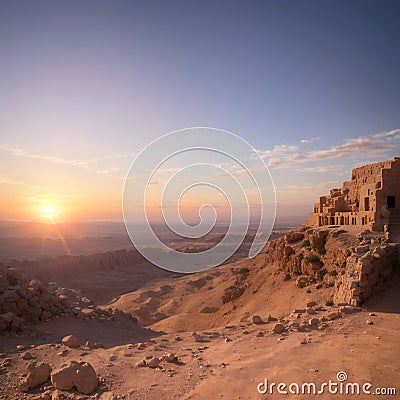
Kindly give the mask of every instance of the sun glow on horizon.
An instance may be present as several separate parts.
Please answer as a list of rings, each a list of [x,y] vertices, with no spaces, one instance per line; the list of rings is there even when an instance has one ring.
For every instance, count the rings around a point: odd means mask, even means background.
[[[49,203],[43,204],[40,210],[40,217],[53,221],[59,214],[59,208],[53,204]]]

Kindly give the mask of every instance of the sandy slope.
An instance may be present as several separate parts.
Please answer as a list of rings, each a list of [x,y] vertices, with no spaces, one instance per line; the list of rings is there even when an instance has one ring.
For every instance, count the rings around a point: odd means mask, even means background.
[[[137,291],[123,295],[110,305],[116,308],[129,312],[136,316],[141,325],[168,332],[188,331],[198,329],[207,329],[224,326],[225,324],[234,323],[241,319],[248,320],[254,313],[266,317],[270,314],[276,317],[290,313],[293,309],[304,307],[307,300],[314,300],[323,304],[330,299],[332,293],[331,289],[316,290],[315,286],[303,289],[297,289],[292,280],[284,281],[285,275],[280,273],[272,266],[265,263],[265,256],[261,255],[250,261],[245,260],[193,275],[184,275],[171,280],[170,278],[153,280]],[[226,289],[235,284],[235,279],[243,279],[243,283],[246,287],[243,295],[234,301],[223,304],[222,297]],[[247,267],[250,271],[245,277],[237,273],[243,267]],[[307,293],[307,289],[311,289],[311,293]]]

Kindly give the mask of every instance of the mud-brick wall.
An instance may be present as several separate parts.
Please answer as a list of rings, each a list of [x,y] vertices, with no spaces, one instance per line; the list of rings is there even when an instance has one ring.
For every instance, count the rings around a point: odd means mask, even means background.
[[[347,270],[345,275],[339,277],[336,281],[336,289],[334,299],[335,303],[344,303],[357,306],[367,299],[373,294],[383,290],[393,273],[395,269],[400,267],[399,256],[400,252],[399,245],[389,245],[381,246],[369,250],[367,246],[361,246],[355,249],[355,253],[351,254],[347,259]]]

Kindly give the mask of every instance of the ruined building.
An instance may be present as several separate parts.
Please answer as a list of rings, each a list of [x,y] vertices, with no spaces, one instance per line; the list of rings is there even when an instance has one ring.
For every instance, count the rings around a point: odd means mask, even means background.
[[[400,231],[400,157],[394,158],[396,159],[367,165],[353,169],[351,180],[343,183],[342,189],[331,189],[329,195],[320,197],[319,202],[314,205],[314,212],[310,213],[310,225],[314,226],[331,225],[348,225],[363,226],[374,231],[382,231],[387,228],[394,232]]]

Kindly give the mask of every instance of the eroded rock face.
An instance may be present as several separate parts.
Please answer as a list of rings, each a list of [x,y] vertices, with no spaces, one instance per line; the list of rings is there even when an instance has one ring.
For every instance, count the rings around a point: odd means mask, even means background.
[[[310,236],[309,237],[310,243],[312,248],[315,249],[321,249],[325,247],[326,242],[329,232],[328,230],[320,229],[318,230],[314,230]]]
[[[292,231],[286,234],[285,237],[286,242],[290,244],[297,243],[303,240],[304,238],[304,232]]]
[[[399,266],[399,251],[394,244],[388,245],[383,235],[376,232],[366,231],[357,236],[348,232],[340,227],[329,229],[325,227],[289,232],[285,236],[268,243],[268,249],[266,257],[266,263],[274,265],[283,274],[285,280],[293,279],[296,286],[302,288],[315,284],[320,287],[333,287],[333,300],[335,304],[347,304],[353,306],[358,306],[376,292],[382,290],[395,268]]]
[[[50,379],[51,370],[51,366],[47,363],[32,363],[28,365],[26,374],[22,376],[20,384],[20,389],[22,392],[26,392],[43,384]]]
[[[71,361],[62,365],[51,373],[51,381],[55,388],[61,390],[70,390],[75,387],[78,392],[84,394],[89,394],[98,388],[98,379],[95,371],[92,366],[88,363],[83,362],[79,363],[75,361]]]

